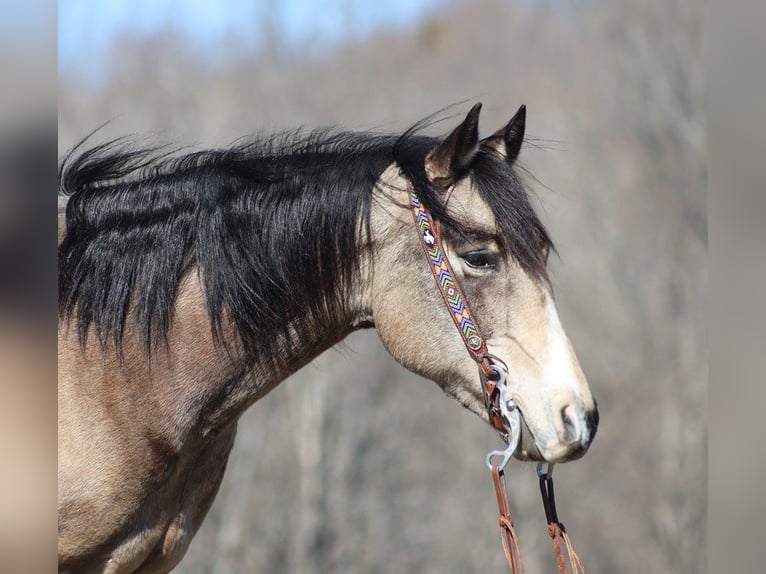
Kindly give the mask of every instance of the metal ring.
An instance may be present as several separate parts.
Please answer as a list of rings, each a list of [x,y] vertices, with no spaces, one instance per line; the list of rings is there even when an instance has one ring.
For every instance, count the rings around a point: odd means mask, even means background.
[[[497,373],[498,377],[497,381],[493,381],[497,385],[501,385],[505,383],[507,372],[506,370],[490,362],[489,369]]]
[[[537,468],[537,474],[539,478],[550,479],[552,476],[554,464],[552,463],[538,463]],[[544,464],[547,464],[547,469],[544,473],[542,470]]]
[[[504,450],[495,450],[488,453],[486,457],[486,465],[491,471],[493,467],[492,459],[496,457],[503,457],[498,467],[499,471],[503,471],[507,465],[513,455],[515,451],[515,445],[513,446],[513,450],[511,450],[511,445]]]
[[[481,358],[484,359],[491,365],[498,365],[508,373],[509,369],[505,362],[497,356],[490,353],[485,353]]]

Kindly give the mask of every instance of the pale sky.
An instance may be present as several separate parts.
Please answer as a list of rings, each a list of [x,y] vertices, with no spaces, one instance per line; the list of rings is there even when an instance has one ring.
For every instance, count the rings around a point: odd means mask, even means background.
[[[269,17],[286,43],[308,41],[331,44],[349,34],[359,38],[379,28],[415,25],[425,16],[448,4],[448,0],[192,0],[61,0],[58,5],[58,33],[59,73],[73,68],[97,81],[104,72],[105,63],[102,57],[113,38],[125,32],[150,33],[170,26],[182,32],[203,49],[230,35],[237,36],[246,46],[257,47],[261,41],[262,22]]]

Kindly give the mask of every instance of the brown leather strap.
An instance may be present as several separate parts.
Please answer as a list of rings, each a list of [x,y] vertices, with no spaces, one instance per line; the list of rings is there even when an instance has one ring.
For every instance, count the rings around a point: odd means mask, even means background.
[[[553,487],[553,480],[550,474],[541,474],[539,478],[540,487],[547,523],[547,531],[552,540],[555,555],[559,574],[568,574],[569,572],[566,561],[563,554],[561,543],[563,539],[567,554],[568,560],[573,574],[585,574],[585,569],[574,548],[564,526],[560,521],[558,517],[555,502],[555,495]]]
[[[497,465],[492,465],[492,476],[495,489],[500,517],[499,522],[501,537],[501,541],[506,559],[513,574],[523,574],[525,570],[523,558],[514,527],[513,520],[507,495],[504,478],[504,474]]]
[[[483,393],[490,423],[494,428],[504,434],[506,430],[498,411],[495,385],[490,382],[498,378],[497,373],[491,368],[493,364],[503,364],[500,360],[489,353],[485,339],[465,297],[441,242],[439,221],[434,221],[414,190],[410,191],[410,205],[414,221],[418,231],[420,242],[438,290],[457,330],[469,354],[478,364]]]

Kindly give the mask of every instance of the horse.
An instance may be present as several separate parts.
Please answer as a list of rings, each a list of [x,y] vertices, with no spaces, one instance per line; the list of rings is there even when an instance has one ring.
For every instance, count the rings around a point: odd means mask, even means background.
[[[218,492],[241,414],[292,374],[357,329],[375,328],[385,348],[404,368],[433,381],[468,410],[492,422],[475,365],[423,258],[423,247],[407,198],[414,191],[438,227],[444,253],[485,337],[487,353],[508,366],[508,389],[521,413],[521,435],[515,458],[556,463],[579,459],[588,449],[598,427],[598,407],[558,316],[546,267],[553,241],[533,209],[517,163],[524,138],[527,111],[524,105],[498,132],[479,140],[479,103],[447,137],[424,136],[422,120],[401,134],[320,129],[254,136],[226,147],[198,150],[139,145],[127,138],[76,146],[59,164],[59,378],[58,567],[60,572],[152,573],[170,571],[182,558]]]

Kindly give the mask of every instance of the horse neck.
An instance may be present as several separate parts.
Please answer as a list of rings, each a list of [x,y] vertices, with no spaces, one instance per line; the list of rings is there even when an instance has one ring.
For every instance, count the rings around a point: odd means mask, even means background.
[[[167,346],[153,352],[147,364],[147,372],[151,372],[150,378],[165,386],[165,392],[173,395],[173,401],[178,405],[178,397],[185,406],[181,426],[193,426],[204,435],[237,419],[246,409],[320,354],[339,342],[355,329],[367,326],[368,315],[362,308],[346,317],[329,320],[319,328],[311,331],[292,329],[288,340],[280,340],[273,356],[252,355],[244,348],[233,323],[224,317],[221,340],[216,340],[211,329],[203,288],[197,273],[191,272],[185,277],[180,286],[171,330],[168,335]],[[351,300],[360,299],[351,295]]]
[[[156,414],[166,419],[168,425],[181,429],[194,429],[205,434],[237,418],[246,408],[269,392],[285,379],[358,328],[368,327],[372,324],[365,269],[369,268],[369,247],[365,246],[355,263],[360,269],[359,277],[342,294],[345,305],[341,316],[319,318],[312,328],[288,326],[287,334],[275,334],[268,354],[245,347],[230,313],[224,309],[219,337],[214,334],[205,293],[204,272],[192,267],[179,282],[169,330],[164,343],[152,344],[150,352],[142,335],[142,327],[134,321],[134,312],[129,313],[121,350],[99,348],[91,325],[83,359],[87,363],[91,378],[102,380],[104,385],[128,394],[139,389],[162,411]],[[63,330],[63,350],[69,349],[72,357],[78,355],[76,328]],[[62,365],[63,370],[82,370],[83,365],[69,367]],[[69,327],[78,324],[74,316]],[[345,287],[338,284],[336,291]]]

